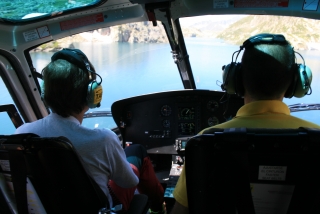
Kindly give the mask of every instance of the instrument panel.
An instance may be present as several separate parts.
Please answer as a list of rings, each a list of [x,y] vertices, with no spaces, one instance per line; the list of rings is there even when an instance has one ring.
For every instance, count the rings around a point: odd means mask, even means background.
[[[243,104],[243,99],[237,96],[228,95],[224,92],[205,90],[181,90],[179,91],[170,91],[144,95],[125,99],[114,102],[111,109],[113,117],[120,131],[125,144],[142,144],[147,148],[148,153],[165,154],[176,154],[175,143],[176,138],[183,137],[190,137],[199,133],[202,129],[222,123],[233,118],[238,110]]]

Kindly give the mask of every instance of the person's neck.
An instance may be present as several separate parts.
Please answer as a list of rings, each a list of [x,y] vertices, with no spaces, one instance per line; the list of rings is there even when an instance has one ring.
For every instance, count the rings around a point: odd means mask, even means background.
[[[256,99],[248,95],[244,95],[244,104],[248,104],[252,102],[266,100],[274,100],[281,101],[283,100],[283,96],[278,98],[268,99]]]
[[[90,108],[86,107],[79,113],[72,113],[71,116],[75,117],[80,123],[81,125],[83,120],[84,115],[88,110]]]

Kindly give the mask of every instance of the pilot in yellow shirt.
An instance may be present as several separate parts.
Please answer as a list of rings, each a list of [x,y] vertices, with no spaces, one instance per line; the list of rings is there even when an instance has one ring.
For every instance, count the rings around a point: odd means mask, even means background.
[[[290,115],[290,111],[286,104],[281,101],[273,100],[265,100],[263,101],[257,101],[249,103],[245,105],[239,109],[236,116],[231,120],[227,122],[211,127],[202,130],[199,134],[201,134],[213,128],[238,128],[242,127],[249,128],[297,128],[301,127],[316,128],[320,129],[319,125],[306,121]],[[187,193],[186,188],[186,177],[185,172],[186,171],[182,170],[180,177],[173,193],[175,200],[185,207],[188,207]]]

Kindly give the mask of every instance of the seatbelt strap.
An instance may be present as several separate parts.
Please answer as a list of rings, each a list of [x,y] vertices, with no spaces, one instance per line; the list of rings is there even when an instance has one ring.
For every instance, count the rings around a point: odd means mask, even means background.
[[[26,186],[27,182],[27,172],[25,163],[24,158],[23,151],[15,150],[10,150],[9,153],[10,168],[14,190],[16,200],[17,204],[18,213],[21,214],[28,214],[27,194],[27,190]]]

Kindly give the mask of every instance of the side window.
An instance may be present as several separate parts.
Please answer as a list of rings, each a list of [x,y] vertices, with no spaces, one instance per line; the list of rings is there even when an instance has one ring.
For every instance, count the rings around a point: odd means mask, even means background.
[[[13,134],[14,133],[16,128],[15,127],[7,113],[8,112],[0,112],[0,134],[3,135]],[[1,90],[0,97],[0,105],[12,104],[14,103],[11,97],[5,84],[4,83],[2,78],[1,77],[0,86],[0,92]]]
[[[7,135],[12,134],[14,133],[16,128],[7,112],[3,110],[7,109],[0,108],[1,109],[0,114],[0,135]],[[0,107],[4,105],[8,105],[10,104],[14,105],[14,102],[8,90],[4,81],[5,81],[3,76],[0,77],[0,92],[1,90],[0,97]],[[0,69],[5,69],[7,73],[8,72],[14,72],[14,71],[10,63],[5,58],[0,55]],[[0,72],[1,75],[5,72]]]

